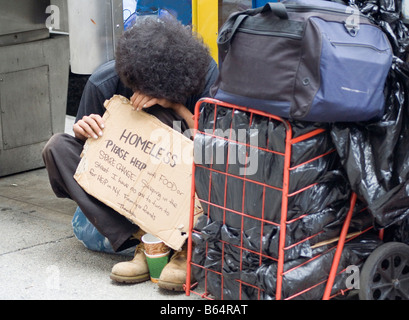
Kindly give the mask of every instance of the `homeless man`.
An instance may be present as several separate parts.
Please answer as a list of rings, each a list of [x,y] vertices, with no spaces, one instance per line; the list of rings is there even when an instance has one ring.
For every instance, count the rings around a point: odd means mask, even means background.
[[[218,70],[215,61],[210,57],[208,49],[190,28],[171,18],[144,17],[138,19],[133,27],[125,32],[117,44],[116,60],[104,64],[91,76],[85,87],[73,130],[75,137],[65,134],[57,134],[50,139],[43,152],[43,157],[48,173],[51,186],[57,197],[73,199],[87,218],[103,236],[109,240],[115,252],[119,252],[137,244],[134,260],[127,262],[121,262],[113,267],[111,277],[115,282],[136,283],[150,279],[146,260],[140,240],[143,230],[112,209],[88,194],[80,187],[73,177],[79,163],[84,143],[88,139],[97,139],[103,136],[104,124],[102,117],[104,113],[104,102],[117,94],[129,98],[136,112],[143,110],[155,116],[164,123],[172,127],[176,123],[181,123],[180,133],[193,127],[193,111],[196,103],[200,98],[208,96],[210,87],[216,79]],[[183,250],[174,254],[163,271],[159,283],[162,288],[181,291],[186,280],[186,244]]]

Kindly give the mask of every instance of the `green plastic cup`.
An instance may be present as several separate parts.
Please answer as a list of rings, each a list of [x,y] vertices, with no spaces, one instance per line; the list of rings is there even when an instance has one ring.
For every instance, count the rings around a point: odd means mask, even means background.
[[[151,281],[155,283],[157,283],[158,282],[163,269],[167,264],[169,260],[170,250],[166,253],[155,255],[150,255],[145,252],[145,254],[147,261],[149,269]]]

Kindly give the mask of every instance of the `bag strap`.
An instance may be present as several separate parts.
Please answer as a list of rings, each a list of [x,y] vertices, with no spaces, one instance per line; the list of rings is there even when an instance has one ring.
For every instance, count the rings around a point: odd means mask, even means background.
[[[221,52],[227,52],[230,46],[231,40],[237,31],[237,30],[246,18],[250,16],[254,16],[257,14],[271,12],[276,16],[281,19],[288,20],[288,15],[287,10],[284,4],[279,2],[275,3],[270,2],[261,7],[256,9],[252,9],[241,12],[236,13],[230,16],[227,23],[223,27],[220,31],[220,34],[217,40],[217,43]],[[233,24],[230,28],[230,26],[234,20]]]
[[[281,19],[285,19],[288,20],[288,15],[287,10],[284,4],[280,2],[275,3],[269,2],[263,7],[262,7],[260,12],[263,13],[271,11],[273,13],[278,17]]]

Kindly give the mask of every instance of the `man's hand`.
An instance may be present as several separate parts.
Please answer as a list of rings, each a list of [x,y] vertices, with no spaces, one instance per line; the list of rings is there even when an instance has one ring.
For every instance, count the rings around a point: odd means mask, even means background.
[[[135,111],[138,111],[149,108],[155,105],[159,105],[167,109],[171,109],[185,120],[190,128],[194,127],[193,115],[184,105],[170,101],[164,98],[160,99],[151,97],[138,92],[135,92],[133,96],[131,97],[130,101],[133,106]]]
[[[151,97],[138,92],[135,92],[133,96],[132,96],[130,100],[133,106],[135,111],[139,111],[143,109],[149,108],[155,105],[160,105],[165,108],[168,108],[173,109],[177,107],[177,104],[170,101],[166,99],[160,99]]]
[[[103,135],[103,130],[105,126],[103,120],[101,116],[96,114],[92,114],[88,116],[85,116],[80,120],[73,126],[73,130],[76,138],[77,138],[83,141],[87,140],[89,138],[97,139]]]

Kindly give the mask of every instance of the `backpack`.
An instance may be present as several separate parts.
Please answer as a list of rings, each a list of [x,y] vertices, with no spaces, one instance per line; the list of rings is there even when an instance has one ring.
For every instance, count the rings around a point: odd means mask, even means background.
[[[233,13],[222,27],[218,39],[220,70],[219,76],[211,90],[211,96],[216,99],[238,105],[261,110],[287,119],[320,122],[352,122],[373,120],[383,116],[385,102],[384,91],[386,80],[392,64],[393,54],[390,43],[383,31],[355,8],[334,2],[318,0],[269,3],[259,8]]]

